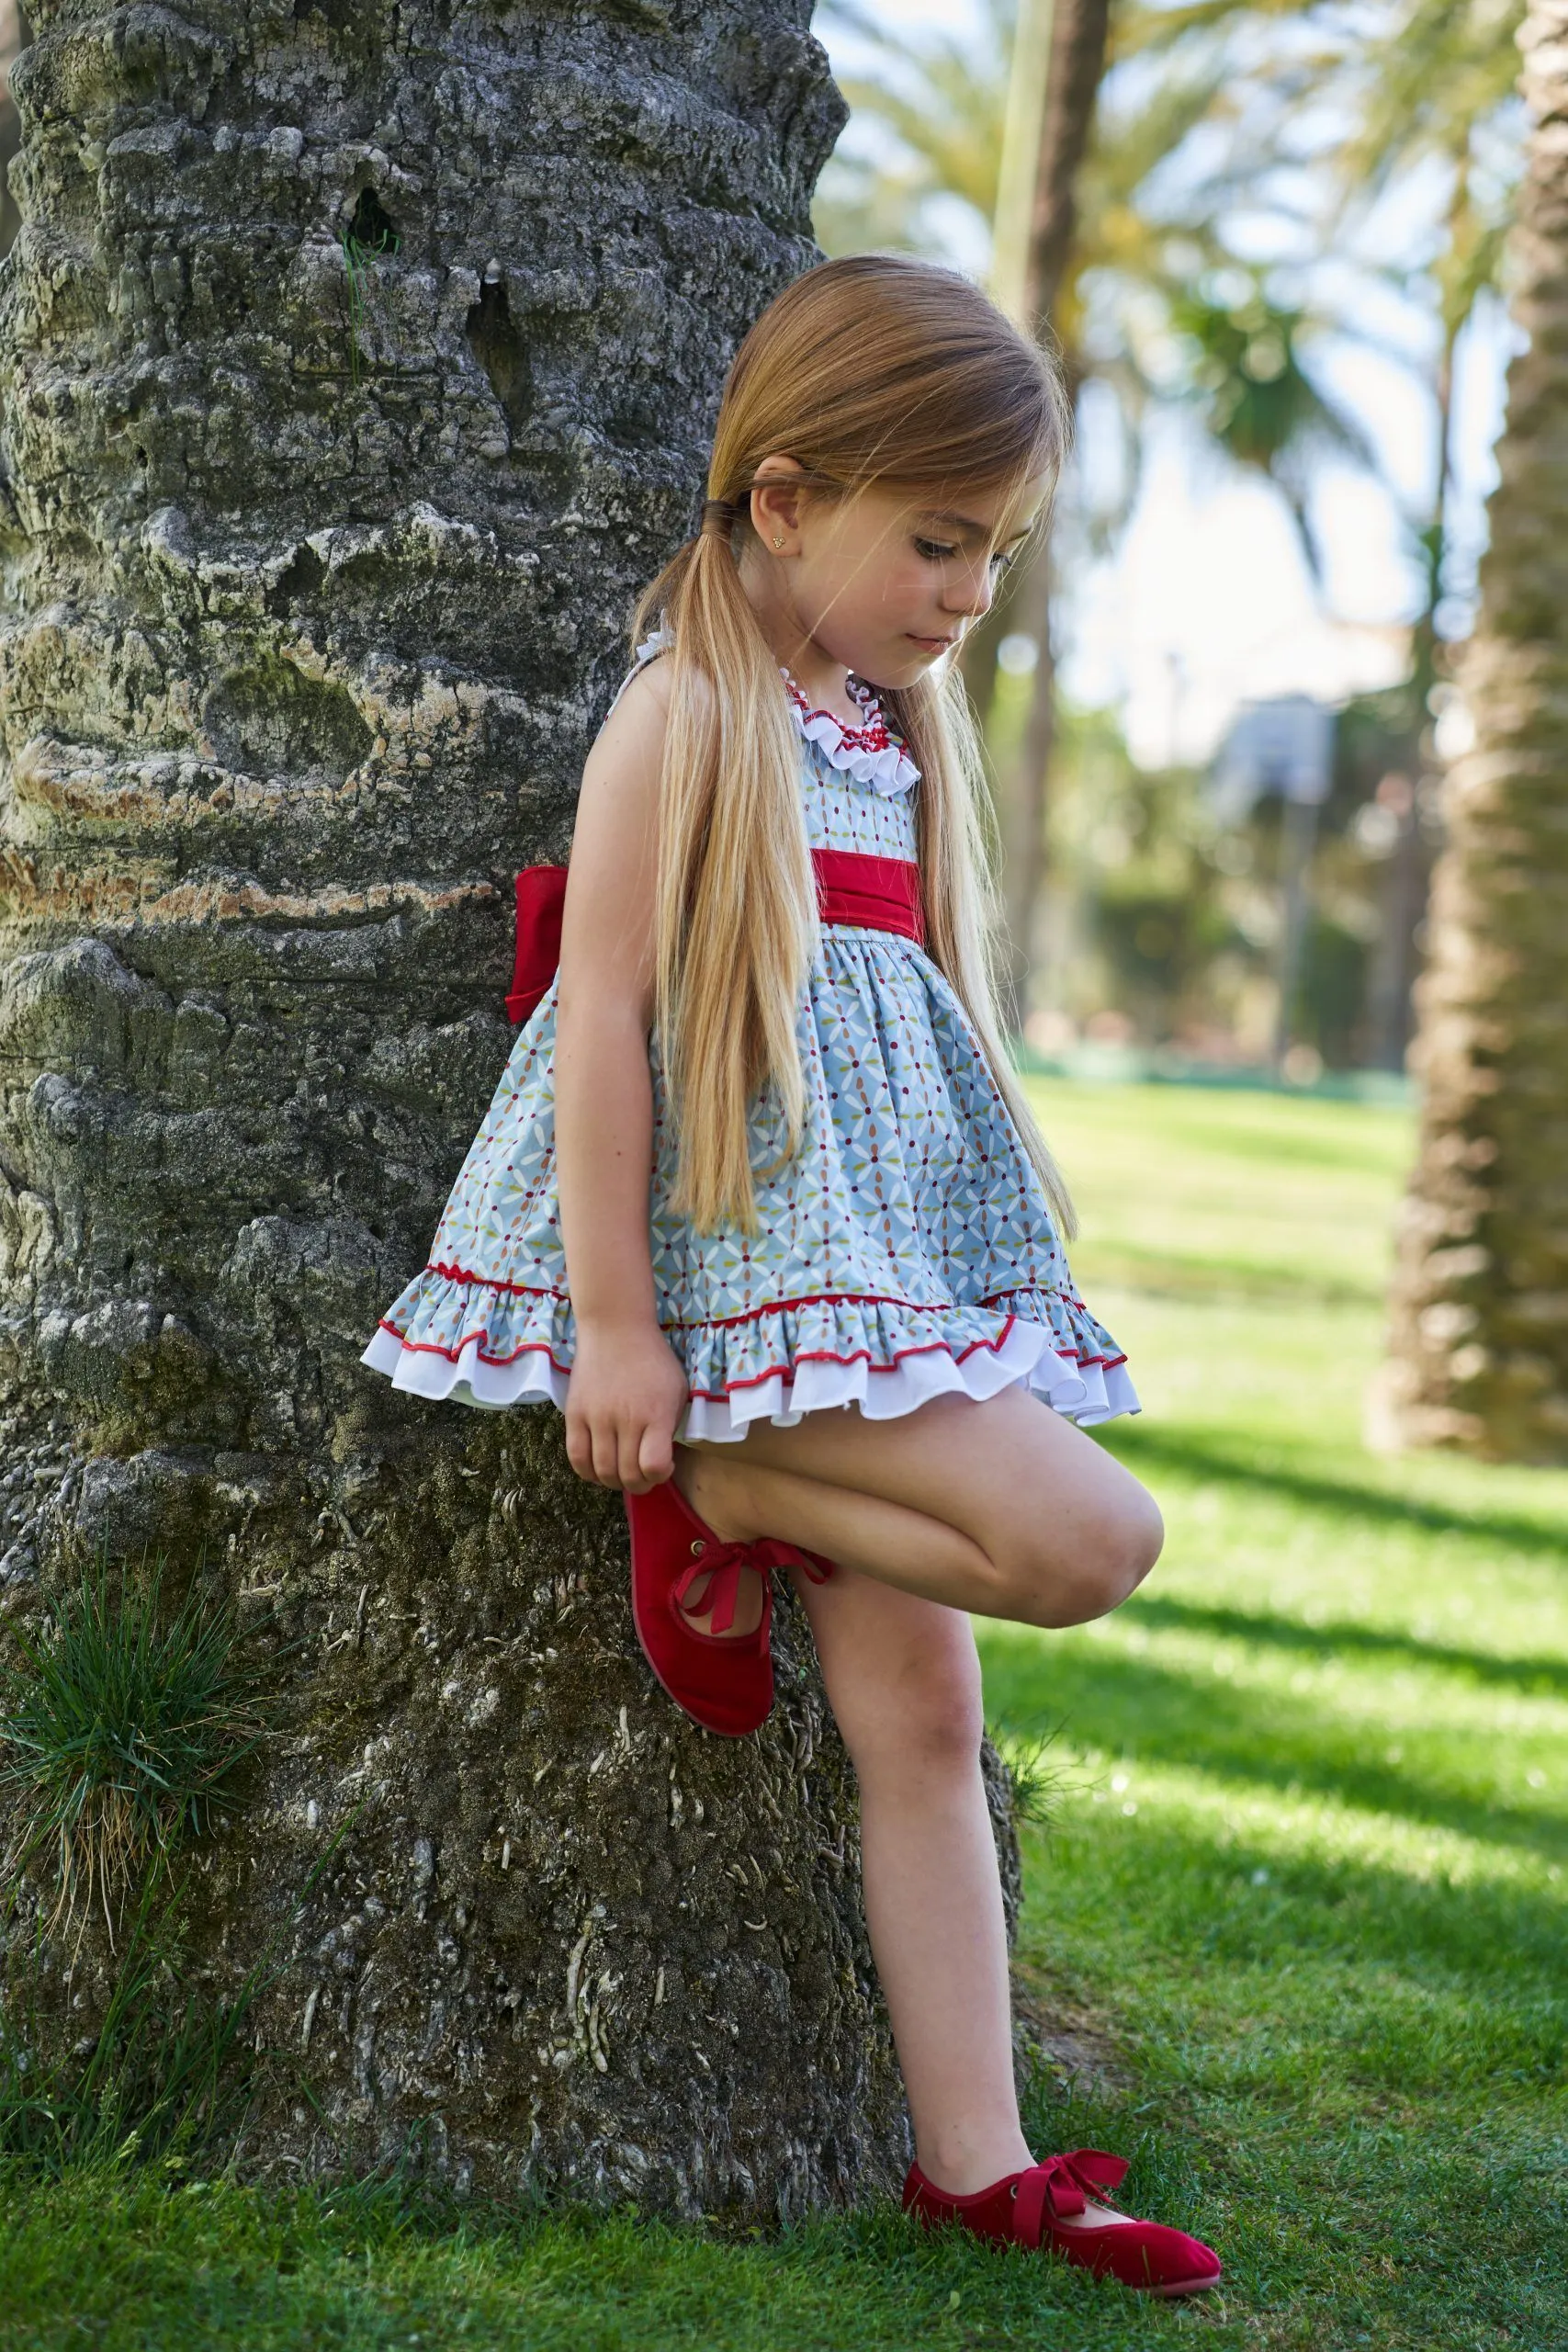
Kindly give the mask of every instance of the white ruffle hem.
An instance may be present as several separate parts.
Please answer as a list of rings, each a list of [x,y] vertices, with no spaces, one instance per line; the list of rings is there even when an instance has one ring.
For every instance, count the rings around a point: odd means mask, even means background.
[[[725,1396],[693,1397],[676,1433],[682,1442],[739,1442],[754,1421],[794,1427],[808,1413],[854,1406],[869,1419],[900,1419],[941,1395],[963,1394],[981,1402],[1020,1383],[1059,1413],[1085,1428],[1141,1408],[1124,1363],[1077,1362],[1055,1350],[1042,1327],[1015,1318],[998,1345],[956,1356],[947,1348],[922,1350],[890,1366],[809,1361]],[[507,1363],[496,1363],[483,1354],[481,1333],[468,1339],[456,1357],[407,1346],[383,1325],[363,1352],[361,1363],[389,1378],[393,1387],[431,1401],[453,1401],[481,1409],[502,1410],[529,1403],[551,1403],[564,1410],[570,1374],[543,1346],[527,1349]]]

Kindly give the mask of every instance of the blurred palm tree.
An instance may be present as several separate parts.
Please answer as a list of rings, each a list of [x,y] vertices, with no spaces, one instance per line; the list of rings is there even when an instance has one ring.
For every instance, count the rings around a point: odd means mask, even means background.
[[[1457,343],[1482,297],[1498,288],[1522,150],[1522,103],[1517,95],[1522,0],[1504,0],[1490,9],[1465,0],[1412,0],[1352,62],[1360,105],[1334,160],[1342,188],[1341,217],[1367,209],[1397,177],[1426,164],[1447,179],[1442,235],[1437,252],[1420,265],[1434,291],[1438,332],[1433,382],[1438,422],[1438,465],[1432,516],[1419,536],[1427,560],[1427,592],[1417,632],[1417,665],[1423,695],[1432,684],[1437,608],[1443,593],[1448,493],[1451,474],[1453,372]]]
[[[1568,368],[1559,323],[1568,257],[1568,165],[1561,129],[1568,111],[1568,57],[1555,13],[1540,8],[1519,32],[1532,123],[1517,240],[1509,247],[1514,314],[1529,341],[1513,362],[1477,628],[1461,673],[1475,738],[1455,764],[1448,787],[1449,840],[1433,888],[1431,967],[1423,988],[1420,1070],[1425,1096],[1418,1162],[1402,1219],[1386,1405],[1391,1433],[1407,1442],[1457,1444],[1488,1456],[1539,1462],[1568,1461],[1568,1215],[1565,1211],[1563,1104],[1568,1101],[1568,601],[1563,597],[1561,516],[1568,487],[1562,418],[1568,401]]]
[[[1518,143],[1513,87],[1519,0],[1489,13],[1468,0],[1393,0],[1375,15],[1355,18],[1284,1],[1196,0],[1192,6],[1122,8],[1111,22],[1111,81],[1080,176],[1077,229],[1056,286],[1050,320],[1075,387],[1091,373],[1115,389],[1129,428],[1124,496],[1112,529],[1136,493],[1140,421],[1153,401],[1179,402],[1198,417],[1217,447],[1280,489],[1314,576],[1322,570],[1311,526],[1310,483],[1325,454],[1375,469],[1374,455],[1354,420],[1314,378],[1311,345],[1345,323],[1313,303],[1273,299],[1269,271],[1238,268],[1222,226],[1239,203],[1289,212],[1293,198],[1278,187],[1280,127],[1314,103],[1337,129],[1314,150],[1318,216],[1297,222],[1324,252],[1344,247],[1395,179],[1423,169],[1447,176],[1448,195],[1436,246],[1408,267],[1369,271],[1435,300],[1439,327],[1431,380],[1442,457],[1429,507],[1408,524],[1421,556],[1425,591],[1414,634],[1410,703],[1423,716],[1437,675],[1438,615],[1448,561],[1453,361],[1457,341],[1483,292],[1496,285]],[[880,150],[834,160],[819,204],[818,232],[829,246],[942,243],[941,205],[960,206],[977,241],[993,215],[1014,23],[1013,0],[985,0],[977,34],[912,40],[846,0],[829,12],[859,37],[869,68],[843,82],[853,110],[883,133]],[[1393,952],[1383,957],[1383,1059],[1400,1057],[1422,896],[1420,830],[1413,794],[1396,849]],[[1025,575],[990,625],[972,634],[964,665],[982,720],[990,719],[998,641],[1042,596]],[[1041,662],[1023,762],[1048,741],[1049,663]],[[1278,40],[1259,42],[1269,19],[1280,20]],[[1026,796],[1043,805],[1043,777]]]
[[[1221,447],[1280,484],[1314,561],[1304,493],[1313,452],[1329,444],[1371,464],[1365,441],[1314,384],[1298,354],[1312,320],[1270,303],[1256,276],[1235,271],[1214,227],[1227,197],[1262,165],[1234,136],[1223,165],[1199,177],[1177,211],[1148,199],[1153,177],[1201,124],[1235,116],[1224,28],[1235,5],[1126,12],[1114,21],[1113,59],[1129,69],[1122,98],[1087,131],[1104,51],[1105,10],[1086,0],[1077,16],[1057,0],[1050,69],[1073,119],[1045,123],[1057,152],[1044,155],[1033,216],[1034,271],[1025,307],[1055,339],[1074,393],[1090,372],[1112,383],[1134,426],[1152,398],[1179,396],[1192,404]],[[994,219],[1016,21],[1014,0],[985,0],[978,39],[940,33],[917,43],[848,0],[830,13],[857,36],[876,69],[841,83],[853,112],[891,138],[892,149],[836,159],[818,203],[818,232],[832,251],[867,243],[930,245],[939,201],[965,207],[982,235]],[[1018,570],[1009,594],[965,644],[965,678],[992,746],[998,645],[1010,631],[1027,637],[1037,650],[1028,708],[998,778],[1015,1014],[1028,1005],[1031,936],[1044,873],[1046,781],[1053,731],[1049,546]]]
[[[1416,786],[1394,796],[1398,827],[1388,855],[1384,921],[1370,1003],[1370,1057],[1380,1068],[1403,1069],[1413,1023],[1413,994],[1430,886],[1438,796],[1429,713],[1443,687],[1438,621],[1450,566],[1455,365],[1458,344],[1481,302],[1502,287],[1505,248],[1523,151],[1524,111],[1517,89],[1522,0],[1504,0],[1490,9],[1467,0],[1407,0],[1350,59],[1347,74],[1356,102],[1335,161],[1340,191],[1339,219],[1348,224],[1383,197],[1397,178],[1425,168],[1443,182],[1442,227],[1433,253],[1420,261],[1437,325],[1430,386],[1436,412],[1437,473],[1426,518],[1412,524],[1424,579],[1412,639],[1408,765]]]
[[[1258,275],[1231,270],[1224,277],[1245,281],[1224,300],[1204,283],[1168,289],[1169,325],[1186,348],[1181,385],[1210,436],[1236,466],[1264,474],[1285,498],[1314,577],[1323,568],[1308,505],[1312,474],[1322,455],[1333,453],[1348,457],[1371,473],[1379,471],[1375,454],[1357,420],[1321,390],[1303,364],[1302,345],[1326,323],[1305,310],[1271,301]]]

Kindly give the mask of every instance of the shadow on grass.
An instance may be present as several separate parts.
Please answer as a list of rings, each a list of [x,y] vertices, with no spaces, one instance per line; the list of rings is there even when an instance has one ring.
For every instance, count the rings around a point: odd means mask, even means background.
[[[1326,1718],[1323,1707],[1295,1701],[1276,1688],[1250,1690],[1071,1641],[1031,1655],[1028,1636],[988,1634],[982,1639],[988,1709],[999,1724],[1022,1726],[1045,1715],[1068,1736],[1115,1753],[1209,1773],[1287,1795],[1327,1797],[1361,1810],[1459,1833],[1485,1844],[1512,1846],[1551,1860],[1568,1854],[1568,1822],[1489,1799],[1446,1792],[1366,1752],[1367,1724]],[[1563,1932],[1562,1905],[1551,1906],[1558,1939]],[[1472,1744],[1483,1750],[1484,1736],[1475,1734]]]
[[[1152,1628],[1190,1632],[1324,1657],[1361,1656],[1399,1660],[1416,1667],[1456,1673],[1476,1682],[1534,1695],[1568,1695],[1568,1661],[1544,1657],[1513,1657],[1421,1640],[1399,1631],[1339,1621],[1309,1625],[1295,1618],[1188,1602],[1172,1598],[1138,1593],[1122,1604],[1118,1615]]]
[[[1505,2134],[1558,2143],[1568,2011],[1561,1968],[1564,1905],[1534,1890],[1484,1881],[1459,1884],[1418,1879],[1364,1856],[1279,1852],[1263,1825],[1238,1835],[1174,1814],[1143,1812],[1134,1828],[1113,1815],[1078,1819],[1043,1862],[1032,1856],[1036,1910],[1024,1912],[1020,1951],[1024,1968],[1084,1970],[1104,1997],[1109,1957],[1133,2045],[1121,2052],[1162,2100],[1179,2084],[1184,2097],[1257,2098],[1299,2114],[1326,2100],[1307,2141],[1333,2110],[1354,2115],[1367,2091],[1431,2103],[1426,2127],[1460,2141],[1490,2116]],[[1108,1956],[1103,1920],[1115,1909],[1119,1947]],[[1524,2094],[1527,2105],[1505,2119],[1495,2102]],[[1530,2093],[1545,2102],[1530,2120]]]
[[[1491,1542],[1568,1561],[1568,1527],[1555,1529],[1539,1520],[1511,1513],[1473,1512],[1299,1469],[1262,1453],[1253,1456],[1214,1442],[1213,1438],[1120,1423],[1096,1434],[1118,1454],[1138,1464],[1154,1464],[1179,1474],[1262,1490],[1334,1515]]]

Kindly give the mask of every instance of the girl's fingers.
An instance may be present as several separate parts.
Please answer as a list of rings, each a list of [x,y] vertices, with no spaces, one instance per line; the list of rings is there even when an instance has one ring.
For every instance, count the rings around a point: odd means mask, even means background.
[[[619,1436],[618,1464],[618,1480],[624,1491],[645,1492],[648,1482],[642,1476],[639,1459],[640,1430],[636,1423],[622,1425]]]
[[[673,1468],[673,1426],[662,1417],[655,1422],[645,1421],[640,1414],[630,1418],[588,1410],[572,1411],[569,1398],[566,1419],[566,1444],[570,1464],[580,1479],[609,1487],[640,1494],[671,1477]]]
[[[568,1411],[566,1422],[566,1447],[570,1466],[579,1478],[590,1483],[595,1482],[592,1457],[592,1438],[585,1419]]]
[[[593,1476],[597,1483],[615,1489],[620,1485],[617,1436],[614,1421],[600,1421],[592,1425],[592,1452]]]
[[[673,1433],[662,1425],[649,1425],[643,1430],[638,1450],[637,1466],[645,1488],[665,1482],[673,1475]]]

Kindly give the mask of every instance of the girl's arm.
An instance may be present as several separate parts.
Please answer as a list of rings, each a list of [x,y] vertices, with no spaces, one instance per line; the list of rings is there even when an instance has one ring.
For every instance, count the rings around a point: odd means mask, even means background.
[[[562,1237],[576,1328],[576,1354],[566,1403],[566,1440],[572,1468],[585,1480],[641,1493],[671,1476],[674,1431],[687,1398],[684,1374],[656,1320],[649,1243],[653,1100],[647,1044],[652,1017],[654,906],[659,788],[667,715],[668,681],[657,664],[633,679],[602,730],[585,765],[564,906],[555,1059],[556,1128]]]

